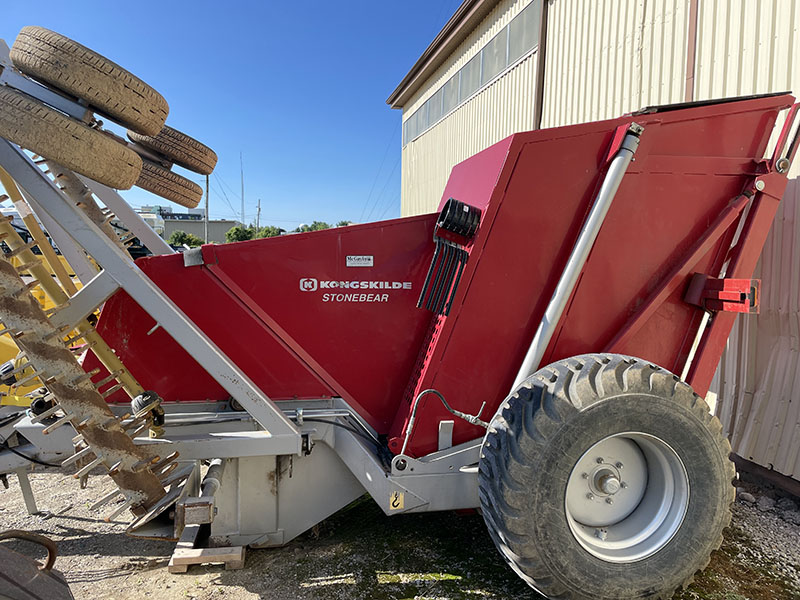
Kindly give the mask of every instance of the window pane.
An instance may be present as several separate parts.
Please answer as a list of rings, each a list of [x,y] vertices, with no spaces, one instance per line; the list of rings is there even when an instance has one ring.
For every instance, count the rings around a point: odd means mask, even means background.
[[[460,91],[460,102],[464,101],[477,90],[480,84],[480,54],[471,59],[461,70]]]
[[[457,74],[447,81],[443,87],[443,114],[447,114],[457,106],[458,102],[458,74]]]
[[[417,134],[419,135],[427,129],[429,125],[428,114],[429,102],[426,102],[417,112]]]
[[[429,105],[428,113],[429,119],[429,124],[432,125],[436,123],[442,116],[442,100],[443,92],[440,88],[427,102]]]
[[[482,52],[483,60],[483,67],[481,81],[481,85],[485,84],[496,76],[505,69],[507,62],[507,28],[504,28],[501,32],[492,39],[484,48]]]
[[[411,141],[416,137],[417,133],[416,125],[417,119],[417,111],[407,120],[407,143]]]
[[[539,0],[532,2],[518,15],[512,21],[509,26],[510,35],[509,46],[509,63],[514,62],[533,48],[538,45],[539,32],[540,26],[540,15],[541,9]]]
[[[407,120],[403,123],[402,128],[402,145],[406,145],[408,143],[409,139],[408,134],[408,130],[409,120]]]

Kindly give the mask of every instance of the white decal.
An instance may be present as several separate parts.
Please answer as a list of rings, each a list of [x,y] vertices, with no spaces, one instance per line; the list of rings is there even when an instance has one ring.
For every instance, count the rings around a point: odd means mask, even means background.
[[[345,293],[326,293],[322,295],[322,302],[361,302],[365,303],[380,302],[388,302],[389,294]]]
[[[301,291],[312,292],[318,290],[318,281],[314,278],[301,278],[299,283]]]
[[[346,267],[374,267],[374,257],[371,255],[346,255]]]

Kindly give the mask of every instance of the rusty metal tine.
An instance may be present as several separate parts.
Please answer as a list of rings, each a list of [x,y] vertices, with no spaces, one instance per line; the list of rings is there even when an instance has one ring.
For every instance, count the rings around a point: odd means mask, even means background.
[[[95,452],[91,447],[87,447],[82,449],[66,459],[61,464],[62,467],[65,467]]]
[[[116,497],[123,494],[119,489],[117,489],[106,495],[101,498],[90,506],[88,510],[93,511],[103,506],[112,500]]]
[[[87,465],[82,468],[73,475],[73,478],[78,479],[86,475],[97,466],[101,465],[103,461],[103,457],[97,457]]]
[[[42,435],[47,435],[51,432],[59,427],[64,425],[70,422],[76,416],[72,413],[68,413],[50,425],[49,425],[42,430]]]

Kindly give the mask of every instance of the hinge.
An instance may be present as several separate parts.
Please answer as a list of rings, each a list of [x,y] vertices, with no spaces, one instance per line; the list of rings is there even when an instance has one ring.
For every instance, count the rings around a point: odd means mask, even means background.
[[[753,279],[716,278],[700,273],[695,273],[691,279],[684,298],[684,302],[715,312],[731,312],[755,314],[759,313],[761,279]]]

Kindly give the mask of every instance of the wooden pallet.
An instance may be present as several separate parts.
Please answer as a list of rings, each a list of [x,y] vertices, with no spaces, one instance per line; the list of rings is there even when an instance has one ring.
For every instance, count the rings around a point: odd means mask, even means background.
[[[244,568],[245,554],[245,546],[211,548],[199,548],[195,547],[201,525],[191,525],[185,527],[168,564],[168,572],[173,573],[186,573],[190,565],[214,563],[224,563],[226,570],[239,569]]]

